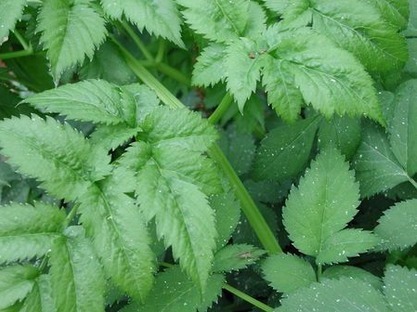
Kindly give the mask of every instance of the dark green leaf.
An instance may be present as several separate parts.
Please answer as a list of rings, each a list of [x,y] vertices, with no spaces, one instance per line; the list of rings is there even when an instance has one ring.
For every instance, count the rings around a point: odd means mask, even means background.
[[[324,271],[322,276],[325,278],[334,279],[339,279],[343,277],[360,280],[371,285],[376,289],[381,290],[382,288],[382,280],[378,277],[367,271],[358,267],[353,266],[341,265],[335,265],[328,268]]]
[[[396,265],[388,265],[386,269],[384,279],[383,279],[385,286],[384,293],[391,309],[396,312],[402,312],[417,311],[417,298],[416,294],[417,290],[417,271],[413,269],[409,270]]]

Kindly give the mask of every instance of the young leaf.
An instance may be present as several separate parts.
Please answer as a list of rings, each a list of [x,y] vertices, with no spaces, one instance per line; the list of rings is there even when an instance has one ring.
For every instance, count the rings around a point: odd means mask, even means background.
[[[115,19],[122,20],[122,15],[124,15],[128,20],[136,25],[141,31],[145,29],[150,33],[167,39],[184,48],[184,44],[181,39],[181,26],[182,22],[174,0],[155,1],[141,0],[101,0],[102,6],[106,14]]]
[[[208,39],[218,42],[223,42],[237,38],[243,35],[248,21],[250,0],[235,0],[231,1],[227,0],[176,0],[178,4],[184,7],[182,13],[186,21],[195,32],[202,35]]]
[[[124,92],[122,88],[116,86],[103,80],[88,80],[72,84],[67,84],[58,88],[42,92],[26,99],[25,102],[29,103],[38,109],[50,113],[58,113],[62,115],[66,115],[68,119],[94,122],[108,125],[123,124],[134,126],[136,121],[136,105],[134,97],[128,92]]]
[[[21,173],[30,177],[34,177],[43,182],[41,186],[57,197],[72,200],[83,194],[91,183],[100,179],[109,172],[109,158],[107,151],[91,146],[81,133],[75,130],[67,124],[62,124],[49,117],[44,120],[33,114],[31,118],[24,116],[5,120],[0,123],[0,145],[2,149],[2,154],[9,157],[8,162],[12,165],[16,166]]]
[[[319,121],[318,117],[311,117],[292,124],[287,124],[283,123],[279,126],[271,131],[262,141],[255,159],[254,168],[254,174],[257,179],[270,179],[276,181],[283,181],[289,178],[293,178],[305,167],[310,155],[316,132]]]
[[[390,312],[385,303],[383,295],[369,284],[357,279],[341,278],[337,280],[325,280],[319,284],[313,284],[308,288],[304,288],[300,289],[294,293],[289,294],[288,297],[282,300],[282,306],[274,310],[277,312],[282,312],[286,311],[290,312],[297,311],[301,312],[320,311],[345,312],[367,311]]]
[[[360,119],[356,118],[334,116],[331,120],[322,120],[319,127],[318,136],[318,141],[320,149],[326,148],[328,146],[332,145],[336,147],[345,155],[347,159],[351,159],[354,155],[361,142],[361,126]]]
[[[417,93],[417,79],[412,79],[402,84],[397,90],[395,98],[395,107],[393,117],[389,126],[390,140],[392,151],[396,158],[403,168],[405,168],[409,176],[413,176],[417,171],[417,137],[413,134],[417,133],[417,103],[415,96]]]
[[[382,290],[382,280],[378,277],[367,271],[358,267],[353,266],[341,265],[335,265],[326,269],[323,273],[323,278],[334,279],[339,279],[343,277],[354,279],[361,280],[366,283],[372,285],[375,289]]]
[[[409,270],[405,268],[395,265],[388,265],[386,269],[384,278],[383,279],[385,285],[384,292],[385,296],[392,311],[400,312],[417,311],[417,298],[416,294],[417,284],[417,272],[415,269]]]
[[[264,277],[274,289],[280,292],[288,293],[293,292],[300,288],[308,286],[316,281],[316,275],[313,268],[310,263],[297,256],[289,254],[282,254],[278,255],[274,255],[267,258],[262,265],[262,269]]]
[[[334,234],[325,240],[321,248],[322,248],[316,259],[316,263],[321,264],[327,264],[344,262],[348,260],[348,257],[352,257],[356,256],[360,253],[363,253],[375,246],[379,241],[377,237],[370,232],[357,229],[345,229]]]
[[[251,264],[255,263],[265,252],[253,246],[245,244],[232,244],[224,247],[215,254],[212,270],[214,272],[228,272],[245,268]]]
[[[51,281],[54,301],[57,311],[102,311],[104,306],[104,300],[103,295],[105,282],[101,267],[93,251],[91,243],[84,236],[84,230],[79,226],[70,227],[65,230],[67,237],[63,236],[55,241],[49,258]]]
[[[270,101],[282,117],[288,120],[295,120],[297,116],[294,112],[300,112],[299,94],[293,90],[293,87],[288,91],[282,89],[282,83],[293,84],[301,92],[304,102],[311,105],[317,110],[329,118],[335,113],[341,115],[347,114],[352,116],[365,115],[379,122],[383,123],[382,115],[371,78],[365,71],[360,63],[349,53],[337,47],[325,37],[305,29],[283,32],[277,27],[270,27],[264,34],[268,47],[265,62],[275,63],[284,68],[284,72],[278,71],[278,74],[284,76],[280,79],[270,76],[270,74],[277,76],[277,72],[263,71],[263,84],[270,90],[280,88],[282,95],[276,97],[278,101],[283,97],[295,98],[289,110],[287,103],[291,103],[289,98],[284,100],[287,104],[282,106],[274,101]]]
[[[9,31],[13,29],[18,19],[20,19],[23,13],[24,6],[26,5],[26,0],[3,0],[0,4],[0,19],[1,23],[0,28],[0,47],[3,42],[7,41]]]
[[[216,300],[223,283],[224,277],[219,274],[215,274],[209,277],[204,298],[205,303],[205,307],[202,305],[200,293],[193,282],[183,273],[179,267],[172,267],[161,273],[157,276],[155,285],[152,292],[148,297],[144,305],[138,307],[135,311],[152,312],[161,312],[165,311],[176,312],[195,312],[199,306],[199,311],[205,311],[212,301]]]
[[[100,258],[106,273],[116,285],[132,297],[142,301],[146,296],[152,286],[155,257],[150,247],[150,239],[143,221],[143,217],[135,206],[134,201],[124,193],[123,185],[118,184],[116,179],[110,178],[100,183],[92,186],[80,200],[81,221],[87,230],[88,236],[92,237],[95,249]]]
[[[349,170],[348,165],[338,151],[334,149],[328,149],[321,152],[315,161],[312,162],[311,167],[300,181],[298,187],[293,187],[283,210],[283,222],[288,233],[295,246],[305,254],[318,257],[325,247],[325,241],[344,228],[357,212],[356,208],[359,203],[359,185],[355,181],[353,172]]]
[[[368,197],[380,192],[387,190],[403,182],[408,181],[409,177],[396,158],[392,151],[387,138],[381,128],[368,124],[363,129],[362,142],[358,149],[353,161],[356,173],[356,176],[360,183],[361,197]]]
[[[378,221],[378,225],[375,229],[376,234],[383,239],[381,246],[382,248],[386,248],[390,250],[403,249],[410,247],[417,243],[416,231],[417,227],[417,199],[410,200],[398,203],[389,209],[385,211],[383,216]]]
[[[18,301],[22,301],[32,289],[34,285],[34,281],[39,274],[38,270],[32,266],[26,265],[27,266],[15,265],[6,267],[0,270],[0,309],[4,309],[12,305]]]
[[[0,207],[1,218],[0,219],[0,263],[9,262],[21,259],[29,259],[42,256],[50,251],[53,240],[58,236],[61,231],[62,225],[66,215],[56,207],[41,203],[35,203],[35,206],[16,204]]]
[[[41,42],[47,50],[47,56],[51,62],[52,75],[57,83],[63,71],[84,61],[85,55],[92,59],[94,51],[104,40],[107,32],[105,26],[105,21],[91,6],[91,0],[48,0],[43,3],[42,9],[39,15],[39,21],[37,31],[42,31]]]
[[[192,81],[194,85],[203,86],[208,87],[206,86],[214,85],[219,82],[225,80],[224,71],[224,60],[226,53],[226,47],[224,44],[216,43],[212,43],[204,49],[198,58],[193,70]]]

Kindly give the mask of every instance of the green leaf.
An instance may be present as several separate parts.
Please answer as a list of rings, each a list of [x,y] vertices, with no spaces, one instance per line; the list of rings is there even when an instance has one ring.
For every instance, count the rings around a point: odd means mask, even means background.
[[[376,234],[383,239],[381,247],[391,250],[402,249],[413,246],[417,243],[416,231],[417,225],[417,198],[403,202],[397,203],[389,209],[385,211],[383,216],[378,221],[378,225],[375,229]]]
[[[378,9],[383,18],[398,29],[401,30],[405,29],[407,27],[409,15],[409,0],[371,0]]]
[[[158,237],[163,237],[167,247],[172,245],[174,258],[180,258],[180,265],[199,286],[203,291],[211,266],[215,245],[216,231],[214,213],[207,200],[207,195],[219,189],[217,174],[212,162],[200,154],[206,151],[216,137],[215,131],[196,114],[183,110],[172,110],[160,107],[149,114],[142,125],[144,141],[135,142],[120,161],[123,166],[136,173],[136,196],[141,210],[148,221],[155,217]]]
[[[141,301],[145,298],[152,286],[155,256],[150,247],[150,239],[143,221],[143,217],[137,208],[132,198],[124,194],[124,185],[119,183],[113,176],[91,187],[80,201],[81,222],[85,226],[88,236],[93,238],[93,245],[102,262],[105,272],[119,288],[126,292],[132,297]]]
[[[417,160],[415,156],[417,155],[417,138],[414,133],[417,133],[417,100],[415,99],[417,92],[417,78],[403,83],[397,90],[395,98],[395,106],[392,120],[389,126],[391,150],[402,167],[405,168],[409,176],[411,176],[417,173]]]
[[[308,286],[316,281],[316,275],[313,268],[309,262],[297,256],[289,254],[281,254],[268,257],[262,264],[262,270],[264,277],[274,289],[280,292],[289,293],[293,292],[300,288]]]
[[[2,298],[0,302],[0,310],[11,306],[18,301],[22,301],[32,289],[34,284],[34,281],[39,274],[38,270],[34,267],[27,265],[25,266],[17,265],[6,267],[0,270],[0,297]]]
[[[72,200],[83,194],[92,182],[102,179],[104,175],[109,174],[109,158],[107,151],[91,146],[81,133],[75,130],[67,124],[62,124],[49,117],[44,120],[33,114],[31,118],[24,116],[5,120],[0,123],[0,145],[2,149],[2,154],[9,157],[8,163],[17,167],[19,172],[29,177],[33,177],[43,182],[42,186],[52,194],[60,198]]]
[[[317,110],[330,119],[335,114],[343,115],[347,114],[352,116],[365,115],[379,122],[383,123],[381,110],[376,95],[372,80],[363,67],[351,54],[337,47],[325,37],[303,28],[298,30],[282,32],[276,27],[270,27],[264,35],[268,47],[266,55],[261,55],[266,58],[266,64],[274,63],[278,71],[268,70],[263,72],[263,84],[269,90],[273,90],[278,87],[280,91],[274,91],[273,96],[269,101],[282,117],[288,120],[294,120],[296,117],[295,113],[300,111],[299,93],[293,89],[298,87],[305,103],[310,104]],[[282,83],[292,86],[287,90],[283,88]],[[276,78],[277,73],[282,74],[282,78]],[[284,104],[274,102],[283,99]],[[258,53],[266,52],[261,49]]]
[[[58,312],[55,306],[52,287],[51,282],[51,276],[45,274],[39,276],[36,281],[32,289],[31,293],[29,293],[22,306],[19,310],[19,312],[36,312],[43,311]]]
[[[310,155],[316,132],[319,121],[318,117],[312,117],[307,119],[301,120],[291,124],[284,123],[269,132],[267,136],[262,140],[255,159],[254,168],[254,174],[257,179],[270,179],[281,182],[289,178],[295,177],[305,167]]]
[[[39,15],[39,22],[36,30],[42,32],[41,42],[47,51],[47,56],[50,60],[52,73],[55,81],[59,81],[61,74],[66,70],[82,62],[87,55],[90,59],[93,57],[94,51],[104,40],[107,32],[105,26],[105,20],[92,8],[91,0],[46,0],[43,4],[42,9]]]
[[[122,20],[123,14],[126,18],[126,19],[135,24],[141,32],[144,28],[151,34],[165,38],[184,48],[184,44],[181,38],[181,27],[182,21],[178,10],[174,0],[155,1],[141,0],[101,0],[102,7],[107,15],[118,20]]]
[[[341,265],[335,265],[326,269],[323,273],[322,277],[330,279],[339,279],[345,277],[352,279],[361,280],[366,283],[372,285],[375,289],[382,290],[382,280],[378,277],[367,271],[358,267],[353,266]]]
[[[330,312],[346,312],[367,311],[390,312],[385,303],[383,295],[369,284],[357,279],[341,278],[337,280],[324,280],[321,284],[316,283],[307,288],[300,289],[294,293],[289,294],[288,297],[282,300],[282,306],[274,310],[277,312],[282,312],[286,311],[291,312],[295,311],[304,312],[317,311]]]
[[[203,86],[207,87],[215,84],[225,79],[224,68],[224,60],[226,53],[226,45],[217,43],[212,43],[204,49],[198,58],[193,70],[192,81],[194,85]]]
[[[23,13],[24,6],[26,5],[26,0],[3,0],[0,5],[0,19],[1,23],[0,28],[0,45],[8,39],[9,30],[13,30],[18,19],[20,19]]]
[[[327,264],[344,262],[348,260],[348,257],[352,257],[357,256],[359,253],[363,253],[374,247],[379,241],[379,239],[369,231],[363,231],[359,229],[346,229],[334,234],[325,240],[316,259],[316,263],[321,264]]]
[[[408,181],[409,177],[396,158],[392,151],[387,138],[382,129],[373,125],[369,124],[363,128],[362,141],[353,160],[357,178],[360,183],[361,197],[368,197],[380,192],[387,190],[403,182]]]
[[[392,311],[401,312],[415,311],[417,308],[417,298],[416,294],[417,284],[417,271],[413,269],[411,270],[395,265],[388,265],[386,269],[384,278],[383,279],[385,285],[384,292],[386,298]]]
[[[127,142],[137,134],[140,130],[140,128],[132,128],[128,127],[124,124],[118,124],[116,125],[100,125],[96,126],[95,131],[91,134],[90,139],[91,144],[95,146],[101,145],[100,146],[107,150],[114,150],[121,145]]]
[[[65,230],[67,238],[63,236],[55,241],[49,258],[51,282],[55,304],[57,311],[103,311],[104,305],[104,297],[103,297],[105,282],[101,267],[93,251],[91,243],[84,236],[84,230],[79,226],[70,227]]]
[[[18,204],[11,204],[0,208],[1,217],[0,220],[0,263],[29,259],[42,256],[50,251],[53,240],[58,236],[61,231],[63,223],[65,219],[65,214],[56,207],[42,203],[35,203],[34,206]]]
[[[57,113],[67,116],[68,119],[86,121],[91,121],[95,123],[101,123],[109,125],[121,124],[126,124],[134,127],[136,119],[136,105],[134,97],[128,92],[124,92],[124,89],[103,80],[88,80],[72,84],[67,84],[58,88],[46,91],[25,99],[26,102],[43,111],[50,113]]]
[[[298,187],[293,187],[283,209],[283,222],[288,233],[295,246],[306,255],[319,256],[325,247],[325,241],[344,228],[357,212],[356,209],[359,203],[359,185],[355,181],[353,172],[349,170],[349,166],[337,150],[333,149],[328,149],[321,152],[300,181]]]
[[[228,272],[245,268],[250,265],[256,262],[265,252],[251,245],[243,244],[235,244],[231,245],[228,245],[219,250],[215,255],[214,261],[212,269],[213,272]]]
[[[341,152],[347,159],[351,159],[354,155],[361,142],[361,126],[360,119],[355,118],[334,116],[331,120],[325,120],[323,119],[320,125],[318,133],[318,141],[320,149],[322,149],[332,145],[338,148]]]
[[[249,10],[250,1],[246,0],[177,0],[177,3],[184,7],[182,13],[186,21],[195,32],[202,35],[208,39],[218,42],[223,42],[237,38],[243,35],[249,18]]]

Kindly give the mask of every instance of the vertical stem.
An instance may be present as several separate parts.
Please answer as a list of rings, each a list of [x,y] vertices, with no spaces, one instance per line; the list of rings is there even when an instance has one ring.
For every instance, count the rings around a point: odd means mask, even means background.
[[[228,93],[227,93],[222,100],[216,109],[213,113],[208,119],[211,124],[216,124],[226,112],[229,108],[230,106],[233,102],[233,97]]]
[[[223,284],[223,288],[233,294],[249,303],[263,311],[270,312],[272,312],[274,309],[263,303],[233,287],[227,284]]]
[[[125,22],[122,22],[121,24],[122,26],[128,34],[133,40],[146,59],[153,62],[154,60],[153,56],[151,54],[145,45],[140,38],[135,32],[129,24]]]

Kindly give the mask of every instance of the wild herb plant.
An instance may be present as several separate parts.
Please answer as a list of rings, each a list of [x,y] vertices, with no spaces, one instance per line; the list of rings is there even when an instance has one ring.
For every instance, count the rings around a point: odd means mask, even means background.
[[[417,1],[400,0],[295,0],[156,0],[1,0],[0,5],[0,155],[0,311],[342,311],[417,311]]]

